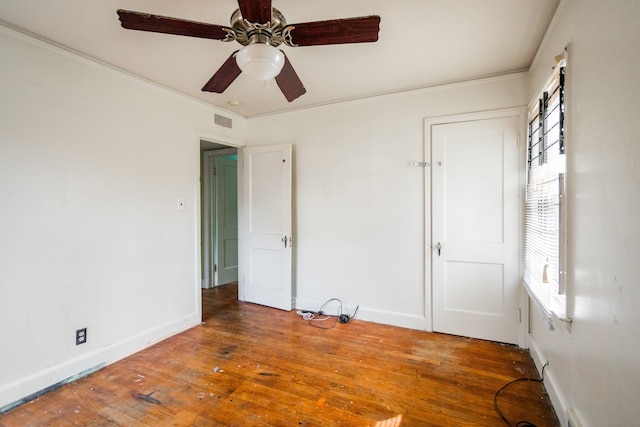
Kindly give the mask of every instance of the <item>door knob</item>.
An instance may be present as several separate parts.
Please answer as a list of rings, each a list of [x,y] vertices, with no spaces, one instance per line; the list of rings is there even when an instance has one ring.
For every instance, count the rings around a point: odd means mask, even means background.
[[[442,245],[439,241],[437,244],[433,246],[437,251],[437,255],[440,256],[441,254]]]
[[[291,246],[292,248],[292,237],[290,236],[283,236],[281,239],[281,240],[284,244],[284,246],[286,249],[288,244],[290,248]]]

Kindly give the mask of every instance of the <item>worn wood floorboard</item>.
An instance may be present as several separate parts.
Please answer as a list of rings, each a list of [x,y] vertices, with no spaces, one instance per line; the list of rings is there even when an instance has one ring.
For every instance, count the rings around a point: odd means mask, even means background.
[[[327,329],[312,326],[297,314],[236,301],[237,284],[203,291],[204,324],[173,337],[1,415],[0,426],[241,426],[506,426],[494,409],[494,393],[511,380],[524,377],[539,378],[528,352],[512,346],[479,340],[411,330],[356,320]],[[537,382],[518,382],[499,394],[499,406],[511,425],[525,419],[540,427],[558,425],[543,386]]]

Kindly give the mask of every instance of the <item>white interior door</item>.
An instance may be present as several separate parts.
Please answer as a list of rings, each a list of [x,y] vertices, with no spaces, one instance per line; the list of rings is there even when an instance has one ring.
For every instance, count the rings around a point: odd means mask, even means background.
[[[215,237],[216,241],[215,248],[215,259],[217,260],[216,285],[221,285],[237,281],[238,277],[238,230],[237,175],[237,159],[228,157],[215,157],[215,180],[216,184],[215,199]]]
[[[292,145],[272,146],[252,147],[243,149],[243,194],[244,218],[243,280],[244,300],[289,311],[292,307],[292,253],[291,214],[292,192]]]
[[[518,116],[432,125],[432,281],[433,331],[517,344],[519,328],[519,193]]]

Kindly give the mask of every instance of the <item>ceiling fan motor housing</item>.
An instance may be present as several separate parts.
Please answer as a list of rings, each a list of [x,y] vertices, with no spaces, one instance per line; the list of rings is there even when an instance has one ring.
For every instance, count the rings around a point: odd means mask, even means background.
[[[255,43],[269,44],[276,47],[285,42],[286,33],[284,30],[287,24],[285,19],[281,12],[272,7],[271,21],[264,23],[252,23],[243,18],[239,8],[232,15],[230,21],[230,25],[235,35],[235,41],[245,46]]]

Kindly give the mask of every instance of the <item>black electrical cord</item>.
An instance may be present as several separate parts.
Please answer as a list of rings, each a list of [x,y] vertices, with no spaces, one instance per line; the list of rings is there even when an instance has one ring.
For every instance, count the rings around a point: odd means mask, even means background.
[[[507,426],[511,427],[511,423],[507,419],[499,408],[497,399],[500,392],[501,392],[509,386],[515,383],[527,381],[528,382],[536,382],[543,383],[544,379],[544,372],[545,368],[549,365],[548,362],[542,367],[541,375],[541,379],[531,378],[519,378],[509,382],[502,387],[495,393],[494,398],[494,408],[497,413],[506,424]],[[536,425],[532,423],[525,420],[522,420],[516,423],[515,427],[536,427]]]
[[[355,318],[357,314],[359,309],[359,305],[358,305],[355,310],[353,314],[353,315],[350,316],[350,319],[354,319]]]

